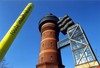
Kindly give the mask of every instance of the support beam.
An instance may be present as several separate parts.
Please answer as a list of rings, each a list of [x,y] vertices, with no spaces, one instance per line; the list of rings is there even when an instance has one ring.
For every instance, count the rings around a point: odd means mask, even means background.
[[[70,45],[69,39],[67,38],[64,39],[57,42],[57,48],[60,49],[61,49]]]

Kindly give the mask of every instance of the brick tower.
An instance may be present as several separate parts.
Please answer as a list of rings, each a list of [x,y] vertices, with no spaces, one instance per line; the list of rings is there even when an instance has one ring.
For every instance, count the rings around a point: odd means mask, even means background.
[[[57,42],[59,39],[58,40],[59,32],[57,25],[57,21],[60,20],[55,16],[51,14],[49,14],[45,16],[40,20],[39,27],[39,29],[41,33],[42,37],[40,48],[39,60],[37,65],[36,68],[64,68],[64,65],[62,65],[61,56],[60,52],[57,48]]]

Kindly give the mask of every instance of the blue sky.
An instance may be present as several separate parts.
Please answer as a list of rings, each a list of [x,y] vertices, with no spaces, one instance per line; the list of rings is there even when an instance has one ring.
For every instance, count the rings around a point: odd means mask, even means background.
[[[100,59],[100,39],[100,5],[100,1],[94,0],[89,1],[76,0],[78,1],[70,0],[72,1],[64,0],[56,0],[52,1],[48,0],[49,1],[44,0],[42,1],[30,0],[32,1],[25,0],[19,1],[21,0],[16,1],[18,0],[3,0],[5,1],[0,1],[0,40],[2,40],[2,39],[11,26],[17,18],[28,3],[31,2],[33,3],[35,7],[20,32],[13,43],[6,55],[5,58],[9,68],[36,68],[36,64],[38,63],[38,59],[40,46],[41,37],[40,33],[38,29],[38,24],[40,19],[45,15],[49,13],[52,13],[58,17],[63,17],[63,16],[68,14],[73,20],[75,23],[79,23],[83,28],[87,36],[94,51],[99,61]],[[62,55],[62,59],[63,63],[66,67],[67,68],[74,68],[74,61],[72,55],[72,53],[70,47],[68,47],[61,50]],[[65,36],[60,33],[60,39],[66,38],[67,36],[67,35]]]

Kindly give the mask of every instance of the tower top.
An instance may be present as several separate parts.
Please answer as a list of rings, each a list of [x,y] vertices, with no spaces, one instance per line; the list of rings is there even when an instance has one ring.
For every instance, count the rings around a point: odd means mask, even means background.
[[[39,25],[39,31],[41,31],[41,26],[47,22],[51,22],[57,24],[58,19],[59,20],[56,16],[51,13],[50,13],[46,15],[40,20]]]

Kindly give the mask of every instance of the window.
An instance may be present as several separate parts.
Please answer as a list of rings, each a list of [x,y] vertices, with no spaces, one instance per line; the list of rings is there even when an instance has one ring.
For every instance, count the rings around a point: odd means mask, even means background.
[[[41,57],[41,62],[43,62],[43,57]]]
[[[50,60],[52,61],[52,56],[50,56]]]
[[[50,36],[52,33],[53,32],[50,32]]]
[[[44,32],[43,37],[45,37],[45,33]]]
[[[44,47],[44,43],[43,42],[42,47]]]
[[[52,42],[50,42],[50,47],[52,47]]]

